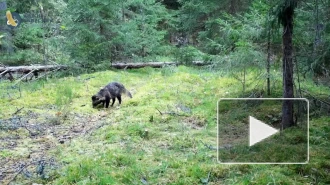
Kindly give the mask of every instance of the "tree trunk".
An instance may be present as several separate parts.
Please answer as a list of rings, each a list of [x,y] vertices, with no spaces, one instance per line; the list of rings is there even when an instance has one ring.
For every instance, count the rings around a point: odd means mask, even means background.
[[[269,97],[271,93],[270,90],[270,54],[271,56],[270,49],[270,36],[271,38],[270,31],[271,33],[270,28],[270,27],[269,25],[268,31],[267,48],[267,63],[266,67],[267,73],[267,94]]]
[[[236,12],[237,0],[231,0],[230,3],[230,12],[233,16]]]
[[[268,12],[267,20],[268,24],[267,37],[267,62],[266,66],[267,74],[267,95],[269,96],[271,95],[270,84],[270,65],[271,49],[271,33],[272,29],[270,21],[271,17],[270,19],[271,14],[270,12],[273,12],[273,8],[272,7],[273,7],[271,1],[269,1],[269,2],[271,8],[269,13]]]
[[[284,16],[283,21],[283,37],[282,35],[283,43],[283,97],[285,98],[294,98],[293,79],[293,45],[292,41],[293,29],[293,21],[294,7],[290,6],[289,6],[284,9],[283,16]],[[293,100],[284,100],[282,106],[282,125],[283,129],[290,127],[294,125],[293,114]]]

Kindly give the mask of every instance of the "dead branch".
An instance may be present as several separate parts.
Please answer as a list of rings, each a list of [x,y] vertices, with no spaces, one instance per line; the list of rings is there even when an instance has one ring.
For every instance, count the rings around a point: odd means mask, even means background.
[[[8,72],[8,69],[6,69],[6,70],[0,73],[0,75],[2,75]]]
[[[320,102],[330,106],[330,103],[328,102],[324,102],[326,101],[321,100],[309,93],[309,92],[302,89],[301,90],[301,91],[307,94],[313,98],[314,99]]]
[[[16,112],[11,115],[13,116],[20,112],[24,107],[23,107],[19,109],[18,108]]]
[[[35,71],[40,72],[44,72],[56,69],[58,68],[63,69],[67,69],[68,67],[64,65],[49,65],[41,66],[38,65],[34,66],[22,66],[4,67],[0,67],[0,69],[1,75],[4,71],[6,73],[13,72],[28,73],[34,70]]]
[[[49,71],[38,77],[38,78],[39,79],[53,72],[55,72],[59,70],[60,70],[60,68],[56,68],[58,69],[55,69],[51,71]],[[34,79],[29,82],[31,82],[36,81],[34,80],[38,80],[36,79]]]
[[[161,114],[159,115],[163,115],[163,114],[160,110],[156,108],[156,110]]]
[[[159,68],[169,65],[177,65],[177,63],[175,62],[154,62],[138,63],[134,63],[116,62],[118,63],[113,63],[112,62],[111,67],[118,69],[125,69],[123,70],[130,69],[134,69],[146,67]],[[202,66],[209,65],[212,63],[208,62],[198,61],[194,61],[193,60],[192,65],[198,66]]]
[[[168,114],[174,116],[186,116],[182,114],[178,114],[178,113],[173,111],[169,112],[162,112],[158,109],[157,108],[155,109],[159,111],[158,112],[161,114],[159,115]]]
[[[10,81],[14,81],[14,77],[13,77],[11,72],[7,72],[7,74],[9,74],[8,80],[9,79]],[[5,72],[5,74],[6,74],[6,73]]]
[[[32,164],[34,163],[29,163],[29,164],[22,166],[20,169],[11,180],[8,181],[7,185],[11,184],[11,182],[15,180],[18,175],[26,168]]]
[[[113,63],[112,62],[111,67],[118,69],[131,69],[136,68],[134,69],[146,67],[160,68],[166,65],[176,65],[176,63],[172,62],[150,62],[148,63]]]
[[[32,70],[26,74],[21,77],[18,81],[18,82],[24,79],[25,78],[27,78],[30,74],[35,72],[37,70],[35,69]]]
[[[199,66],[211,65],[212,63],[211,62],[197,61],[192,61],[192,65]]]
[[[201,140],[199,141],[207,148],[211,150],[217,150],[217,148],[211,145],[209,145],[205,143]]]
[[[32,65],[30,66],[22,66],[4,67],[0,67],[0,76],[4,76],[3,77],[7,74],[9,75],[8,79],[11,81],[15,80],[11,73],[15,72],[18,73],[23,73],[23,74],[17,82],[16,84],[25,78],[26,78],[26,81],[29,75],[33,74],[36,79],[40,78],[52,72],[59,70],[64,70],[68,68],[67,66],[63,65],[46,65],[42,66],[40,65]],[[39,72],[44,72],[47,73],[39,77]],[[30,80],[32,80],[33,76],[31,76]]]

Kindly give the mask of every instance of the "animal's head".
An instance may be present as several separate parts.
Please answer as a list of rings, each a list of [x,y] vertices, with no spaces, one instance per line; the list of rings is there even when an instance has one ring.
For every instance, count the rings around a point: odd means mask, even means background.
[[[95,107],[99,104],[104,102],[105,101],[105,97],[104,97],[97,95],[93,95],[92,98],[92,103],[93,107]]]

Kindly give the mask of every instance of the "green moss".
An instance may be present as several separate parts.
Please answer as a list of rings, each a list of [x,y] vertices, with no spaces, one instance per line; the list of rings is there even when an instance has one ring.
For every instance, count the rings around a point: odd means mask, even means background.
[[[0,153],[0,158],[3,159],[12,155],[12,151],[11,151],[7,149],[3,149],[5,150],[1,150]]]

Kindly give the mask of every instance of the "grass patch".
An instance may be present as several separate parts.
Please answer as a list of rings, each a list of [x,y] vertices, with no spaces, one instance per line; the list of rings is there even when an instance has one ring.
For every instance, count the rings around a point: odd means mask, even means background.
[[[31,111],[37,112],[40,117],[44,114],[50,115],[49,126],[56,125],[74,130],[78,125],[82,125],[77,132],[86,133],[73,138],[47,152],[63,165],[52,178],[43,180],[45,183],[56,184],[213,184],[329,184],[330,180],[328,176],[330,155],[328,148],[330,131],[328,127],[329,117],[312,117],[310,132],[311,156],[309,164],[305,165],[221,165],[217,163],[217,152],[211,148],[217,146],[217,101],[224,97],[246,97],[257,91],[261,92],[263,85],[258,86],[252,85],[255,72],[248,73],[251,85],[247,85],[245,93],[242,93],[242,84],[238,83],[236,79],[223,73],[180,66],[176,68],[169,67],[161,69],[146,68],[122,71],[118,70],[100,72],[73,77],[32,82],[28,84],[21,84],[21,90],[8,88],[1,83],[1,119],[7,119],[21,107],[25,107],[18,115],[23,116]],[[289,154],[306,150],[304,133],[304,129],[300,132],[293,128],[285,131],[282,135],[266,141],[266,145],[256,145],[252,148],[238,145],[231,153],[225,150],[221,153],[222,157],[234,158],[237,153],[248,152],[246,159],[251,157],[260,158],[265,156],[257,156],[258,152],[262,151],[267,154],[266,159],[277,161],[286,158]],[[101,108],[93,109],[91,103],[91,96],[111,81],[120,81],[133,94],[133,99],[123,96],[123,104],[118,107],[118,102],[108,109]],[[242,127],[249,112],[245,107],[233,110],[238,105],[227,103],[219,109],[229,127],[221,127],[225,130],[233,128],[238,134],[247,132]],[[262,118],[276,119],[274,104],[259,104],[253,111],[259,112],[263,110]],[[324,91],[313,86],[307,80],[303,85],[312,92]],[[15,150],[2,150],[0,154],[2,158],[7,158],[11,155],[15,154]],[[90,131],[85,127],[100,124],[95,130]],[[292,160],[300,160],[307,156],[292,156]],[[273,87],[282,86],[279,82],[273,84]],[[273,146],[282,152],[270,150]]]

